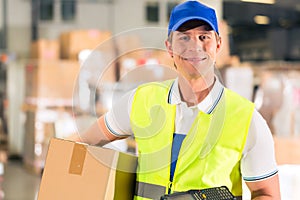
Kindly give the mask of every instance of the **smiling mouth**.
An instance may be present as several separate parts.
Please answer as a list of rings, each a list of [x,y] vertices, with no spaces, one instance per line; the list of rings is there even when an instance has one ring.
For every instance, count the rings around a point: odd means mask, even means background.
[[[197,57],[191,58],[184,58],[183,56],[183,60],[185,60],[191,62],[200,62],[204,60],[206,60],[206,58],[205,57],[201,58]]]

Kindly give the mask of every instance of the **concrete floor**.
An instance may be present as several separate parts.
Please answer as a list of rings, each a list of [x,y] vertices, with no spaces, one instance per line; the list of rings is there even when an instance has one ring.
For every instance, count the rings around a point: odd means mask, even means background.
[[[40,182],[41,178],[39,175],[31,172],[27,169],[25,169],[24,165],[19,161],[10,161],[5,164],[5,171],[3,189],[4,187],[5,196],[4,200],[36,200]],[[300,172],[299,174],[300,169],[300,165],[280,165],[279,168],[279,174],[280,182],[281,186],[282,200],[298,200],[300,196]],[[246,188],[244,191],[244,200],[250,200],[249,194],[249,190],[248,192]]]
[[[37,194],[39,186],[40,180],[40,176],[31,172],[25,168],[21,162],[19,161],[9,161],[5,164],[4,183],[3,181],[4,196],[5,194],[4,200],[33,200],[37,199]]]

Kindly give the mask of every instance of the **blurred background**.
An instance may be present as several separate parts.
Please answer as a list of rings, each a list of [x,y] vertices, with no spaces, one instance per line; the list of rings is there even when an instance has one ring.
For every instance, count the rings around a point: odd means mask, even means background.
[[[164,48],[164,41],[167,35],[166,29],[171,9],[181,1],[178,0],[0,0],[0,200],[31,200],[36,199],[50,137],[64,138],[74,132],[83,130],[99,116],[107,111],[115,100],[130,89],[143,82],[168,79],[176,76],[171,69],[173,65]],[[217,61],[217,68],[220,78],[226,86],[254,102],[259,112],[263,115],[271,129],[275,142],[276,158],[279,165],[279,171],[282,194],[282,199],[292,200],[299,198],[300,174],[296,173],[300,168],[300,13],[300,0],[202,0],[200,1],[214,7],[217,11],[223,46]],[[129,152],[135,152],[134,141],[130,138],[118,143],[111,144],[111,148]],[[244,199],[249,199],[249,192],[245,190]]]

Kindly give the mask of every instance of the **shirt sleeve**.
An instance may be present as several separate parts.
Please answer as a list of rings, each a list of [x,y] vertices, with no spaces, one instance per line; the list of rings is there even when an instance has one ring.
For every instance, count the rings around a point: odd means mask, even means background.
[[[132,101],[136,90],[135,89],[128,92],[113,105],[111,110],[106,113],[105,116],[105,124],[107,128],[111,133],[112,134],[117,137],[131,136],[132,134],[132,130],[130,124],[130,116]]]
[[[241,162],[241,171],[244,181],[257,181],[265,179],[275,175],[278,171],[275,157],[274,144],[273,138],[270,130],[266,122],[257,110],[255,110],[252,119],[245,147],[243,152],[243,156]]]

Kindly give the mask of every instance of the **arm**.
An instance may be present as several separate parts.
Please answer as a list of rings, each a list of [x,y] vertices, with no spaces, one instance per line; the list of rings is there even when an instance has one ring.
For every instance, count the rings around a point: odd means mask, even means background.
[[[251,193],[251,199],[256,200],[280,200],[280,194],[279,181],[278,174],[264,180],[251,182],[246,182],[246,184],[248,187]]]
[[[272,199],[276,200],[280,199],[280,190],[278,174],[277,165],[276,161],[275,156],[274,144],[272,134],[266,122],[260,114],[255,110],[253,114],[252,121],[250,127],[249,132],[246,143],[241,164],[241,168],[243,176],[243,178],[251,193],[251,197],[256,200],[263,199]]]
[[[81,133],[74,134],[67,138],[69,140],[75,141],[78,142],[82,142],[93,145],[98,144],[102,146],[108,143],[117,139],[122,139],[125,137],[117,137],[110,132],[107,128],[104,121],[104,116],[102,116],[94,122],[85,132]]]
[[[130,125],[130,117],[129,115],[131,107],[132,100],[135,90],[133,90],[128,92],[113,106],[111,110],[104,115],[99,118],[85,131],[81,133],[74,134],[67,139],[79,142],[82,142],[94,145],[98,144],[102,146],[112,141],[119,139],[123,139],[133,134]]]

